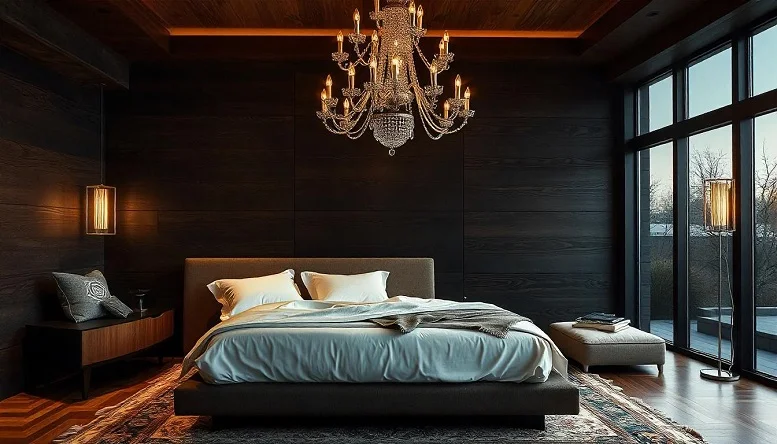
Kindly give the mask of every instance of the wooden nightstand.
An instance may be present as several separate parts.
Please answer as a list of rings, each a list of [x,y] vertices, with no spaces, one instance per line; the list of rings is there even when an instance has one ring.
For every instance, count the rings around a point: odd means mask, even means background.
[[[81,371],[82,378],[82,394],[85,400],[88,396],[91,369],[95,366],[126,357],[135,353],[149,349],[171,337],[174,330],[174,313],[172,309],[150,309],[142,314],[135,312],[125,319],[105,318],[79,323],[64,321],[45,322],[27,325],[24,350],[25,358],[25,378],[28,389],[66,375]]]

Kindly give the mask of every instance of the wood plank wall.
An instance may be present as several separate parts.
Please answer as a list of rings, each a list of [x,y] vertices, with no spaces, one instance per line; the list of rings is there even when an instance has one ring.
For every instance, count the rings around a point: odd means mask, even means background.
[[[179,62],[133,66],[131,92],[113,95],[109,101],[107,177],[119,188],[119,235],[106,241],[106,269],[113,286],[154,288],[159,298],[181,306],[183,259],[190,256],[432,256],[436,261],[437,293],[441,298],[490,301],[533,318],[541,326],[594,310],[615,310],[614,143],[612,112],[613,92],[597,73],[576,66],[533,63],[459,64],[465,83],[472,82],[476,117],[462,132],[432,142],[418,126],[414,138],[392,158],[368,134],[355,142],[328,133],[314,115],[326,72],[334,73],[336,90],[345,80],[332,64],[287,64],[263,62]],[[452,75],[440,79],[452,84]]]
[[[62,315],[50,275],[52,271],[86,272],[103,266],[103,239],[83,235],[82,200],[85,186],[100,181],[99,138],[99,96],[96,89],[75,86],[5,48],[0,49],[0,399],[16,393],[23,387],[22,341],[26,323]]]

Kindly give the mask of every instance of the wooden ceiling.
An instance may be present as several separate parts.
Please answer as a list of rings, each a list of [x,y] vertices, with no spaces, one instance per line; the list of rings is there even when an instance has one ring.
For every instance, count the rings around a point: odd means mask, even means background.
[[[160,17],[172,34],[181,28],[187,29],[190,35],[199,30],[204,34],[213,34],[222,29],[246,28],[299,30],[304,35],[306,29],[330,29],[347,28],[351,26],[351,13],[358,7],[367,18],[366,12],[375,9],[371,0],[142,0],[145,5]],[[429,28],[454,30],[473,30],[536,33],[538,37],[546,36],[577,37],[620,1],[617,0],[419,0],[425,11],[425,22]],[[365,20],[364,27],[369,28],[369,20]]]
[[[369,13],[374,7],[374,0],[0,0],[0,34],[4,44],[43,61],[54,61],[53,65],[65,65],[47,54],[52,51],[73,62],[89,76],[106,77],[114,84],[126,85],[126,76],[110,73],[127,62],[176,58],[291,60],[329,60],[337,30],[350,30],[352,10],[358,8],[362,13],[362,29],[370,33]],[[609,70],[612,78],[623,79],[625,74],[635,76],[657,64],[666,64],[696,48],[709,43],[753,20],[777,11],[777,0],[416,0],[425,10],[424,24],[432,31],[428,36],[438,38],[443,30],[450,30],[458,60],[519,60],[532,59],[571,60],[600,65]],[[435,38],[420,42],[425,51],[435,51]]]

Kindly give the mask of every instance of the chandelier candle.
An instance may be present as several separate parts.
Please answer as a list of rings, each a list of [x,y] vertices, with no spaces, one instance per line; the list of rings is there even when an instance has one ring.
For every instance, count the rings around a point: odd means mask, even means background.
[[[471,88],[467,87],[464,94],[464,107],[465,111],[469,111],[470,109],[470,102],[471,94],[470,89]]]
[[[343,44],[346,39],[341,30],[337,35],[338,52],[332,54],[332,59],[349,77],[340,99],[333,96],[331,76],[327,80],[322,96],[322,110],[315,113],[330,132],[356,140],[370,129],[376,141],[389,149],[389,155],[395,155],[397,149],[413,137],[417,120],[430,138],[436,140],[445,135],[460,131],[475,114],[470,105],[469,91],[462,100],[462,81],[460,76],[456,76],[453,90],[444,95],[446,88],[438,84],[438,76],[448,70],[455,56],[449,50],[450,34],[446,31],[439,43],[439,53],[427,59],[420,49],[420,42],[427,32],[423,27],[423,8],[408,0],[385,0],[382,10],[380,0],[375,0],[375,11],[369,15],[376,22],[371,41],[360,33],[360,19],[358,10],[354,11],[353,19],[355,32],[347,36],[348,42],[353,45],[353,51],[344,51]],[[356,84],[355,74],[359,66],[369,67],[369,79],[360,89]],[[425,80],[424,70],[428,70],[430,83],[422,84],[421,79]],[[341,99],[343,103],[342,115],[338,105]]]
[[[321,94],[322,110],[324,113],[327,111],[327,107],[326,103],[327,99],[327,95],[326,90],[322,90]]]

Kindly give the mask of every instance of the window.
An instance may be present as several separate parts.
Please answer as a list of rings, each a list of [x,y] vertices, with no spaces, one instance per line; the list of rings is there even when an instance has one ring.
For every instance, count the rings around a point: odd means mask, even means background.
[[[703,180],[711,178],[732,178],[732,126],[719,128],[689,137],[689,181],[688,214],[689,231],[688,246],[688,311],[690,334],[690,347],[703,353],[717,356],[718,316],[718,291],[722,292],[723,338],[722,357],[730,360],[730,324],[725,316],[731,316],[731,271],[733,244],[731,235],[718,236],[707,232],[704,227],[703,208]],[[722,273],[722,280],[720,280],[719,269]]]
[[[777,88],[777,26],[773,26],[752,37],[752,73],[753,81],[752,90],[754,96]]]
[[[694,63],[688,69],[688,96],[689,118],[732,104],[732,49],[728,48]]]
[[[648,197],[641,202],[648,207],[643,210],[643,216],[649,216],[643,219],[641,241],[642,257],[647,259],[642,261],[643,279],[640,286],[642,313],[650,313],[647,317],[651,332],[669,341],[673,341],[673,305],[674,262],[673,257],[673,143],[667,143],[641,152],[642,178],[643,195]]]
[[[668,126],[673,123],[673,84],[671,75],[648,84],[640,88],[639,93],[639,133],[642,134]]]
[[[777,376],[777,309],[777,112],[755,118],[754,188],[755,210],[755,264],[754,268],[755,284],[755,299],[756,333],[755,344],[756,370]]]

